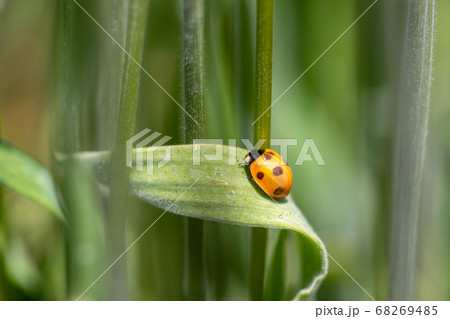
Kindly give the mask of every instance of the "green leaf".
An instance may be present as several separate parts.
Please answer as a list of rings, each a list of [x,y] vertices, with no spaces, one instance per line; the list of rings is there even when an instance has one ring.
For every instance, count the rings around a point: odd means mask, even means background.
[[[46,168],[34,159],[20,151],[4,141],[0,139],[0,183],[12,190],[24,196],[40,205],[51,212],[61,220],[66,222],[66,220],[60,208],[57,198],[53,182],[52,177]]]
[[[295,300],[305,299],[316,290],[326,275],[328,267],[328,261],[326,249],[324,245],[290,197],[280,200],[275,200],[265,195],[247,175],[247,169],[238,165],[242,161],[248,151],[244,149],[219,145],[181,145],[152,148],[133,149],[132,167],[136,167],[136,154],[141,153],[143,160],[143,169],[147,168],[147,164],[154,164],[153,175],[131,169],[130,192],[145,201],[173,213],[195,218],[248,226],[290,229],[303,234],[321,260],[321,264],[315,271],[315,275],[311,281],[296,294]],[[108,183],[109,164],[110,152],[82,152],[69,157],[76,158],[92,169],[100,183],[104,185]],[[170,159],[163,167],[157,167],[166,157],[167,152],[171,152]],[[67,160],[68,156],[57,155],[57,160],[61,162]],[[218,159],[211,158],[216,152],[223,155]],[[200,158],[200,165],[195,165],[193,159]],[[153,157],[150,163],[144,159]]]
[[[43,278],[38,266],[31,253],[27,248],[23,238],[17,236],[10,239],[8,245],[3,246],[5,272],[11,281],[26,292],[32,295],[36,295],[44,282]]]

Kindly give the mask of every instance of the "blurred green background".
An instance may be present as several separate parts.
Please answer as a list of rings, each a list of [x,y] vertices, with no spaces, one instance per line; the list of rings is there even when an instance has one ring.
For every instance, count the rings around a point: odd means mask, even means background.
[[[300,143],[290,147],[288,161],[294,163],[305,138],[313,138],[327,165],[318,167],[313,161],[293,167],[294,183],[291,194],[334,258],[377,300],[388,299],[388,255],[391,202],[393,133],[395,129],[395,105],[403,41],[404,11],[400,1],[380,0],[354,27],[275,104],[272,110],[272,138],[296,138]],[[102,222],[105,204],[95,190],[69,182],[65,187],[66,205],[77,213],[71,230],[34,203],[3,188],[0,201],[0,248],[4,252],[0,267],[0,300],[55,300],[76,299],[103,271],[104,226]],[[0,0],[0,125],[2,138],[36,158],[57,173],[52,153],[63,149],[59,133],[72,126],[57,116],[62,94],[71,94],[63,77],[68,71],[60,54],[64,46],[62,1],[50,0]],[[449,212],[450,208],[450,89],[450,39],[449,0],[437,0],[438,15],[435,48],[434,76],[419,224],[415,300],[448,300],[450,296]],[[251,138],[254,100],[255,1],[219,0],[206,2],[206,135],[212,138]],[[368,0],[276,0],[274,22],[273,101],[373,2]],[[105,93],[104,87],[116,81],[109,62],[120,49],[80,10],[75,8],[71,58],[75,61],[73,85],[81,118],[79,150],[111,150],[114,138],[118,102]],[[183,257],[184,249],[182,217],[166,214],[130,251],[126,260],[131,287],[130,300],[183,300]],[[205,222],[205,245],[208,299],[239,300],[249,298],[247,289],[250,248],[250,228]],[[177,101],[182,101],[182,2],[173,0],[150,0],[143,65]],[[174,137],[171,143],[183,143],[183,112],[151,79],[142,74],[136,131],[146,128]],[[316,297],[320,300],[368,300],[368,296],[331,260],[330,270]],[[163,211],[137,200],[131,200],[127,223],[127,242],[134,241]],[[296,273],[298,264],[296,235],[289,233],[286,248],[286,286],[278,297],[288,299],[300,286]],[[89,1],[78,1],[107,29],[111,27],[111,0]],[[108,273],[86,294],[86,299],[101,299],[109,277]],[[270,230],[268,258],[272,253],[278,230]]]

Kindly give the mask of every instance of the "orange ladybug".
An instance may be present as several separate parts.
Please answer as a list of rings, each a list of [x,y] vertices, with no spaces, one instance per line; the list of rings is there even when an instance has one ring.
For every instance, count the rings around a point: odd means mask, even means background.
[[[262,150],[254,150],[249,152],[245,158],[243,165],[249,166],[251,175],[260,188],[271,197],[276,198],[283,198],[287,196],[291,189],[293,178],[291,169],[289,166],[279,154],[271,149],[266,149]]]

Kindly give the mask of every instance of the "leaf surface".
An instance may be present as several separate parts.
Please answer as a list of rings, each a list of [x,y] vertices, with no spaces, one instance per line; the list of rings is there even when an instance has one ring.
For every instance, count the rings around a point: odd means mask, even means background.
[[[276,200],[267,196],[248,175],[246,168],[238,165],[249,151],[244,149],[219,145],[195,144],[197,145],[180,145],[134,149],[132,159],[130,193],[149,203],[173,213],[190,217],[254,227],[280,228],[293,230],[303,234],[320,258],[321,263],[311,281],[294,296],[296,300],[307,299],[318,287],[326,275],[328,267],[328,260],[325,246],[291,198]],[[110,152],[84,152],[69,156],[76,158],[92,169],[101,184],[108,185]],[[59,154],[58,161],[65,161],[67,157]]]
[[[59,205],[55,189],[52,178],[46,167],[41,164],[31,157],[2,140],[0,140],[0,183],[12,190],[37,203],[52,213],[61,220],[66,221],[65,217]]]

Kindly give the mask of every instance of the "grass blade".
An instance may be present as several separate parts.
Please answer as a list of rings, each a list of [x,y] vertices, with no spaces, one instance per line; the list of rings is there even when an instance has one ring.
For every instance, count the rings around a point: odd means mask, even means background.
[[[0,288],[0,299],[5,300],[7,280],[4,271],[4,248],[6,240],[6,228],[4,214],[3,188],[0,185]],[[2,135],[2,124],[3,118],[2,120],[3,104],[2,106],[3,94],[2,81],[0,81],[0,139]]]
[[[54,52],[53,80],[55,99],[53,105],[51,119],[52,141],[52,149],[68,153],[77,152],[91,147],[90,133],[92,133],[90,125],[85,119],[95,119],[95,114],[92,96],[98,93],[97,80],[96,76],[99,72],[98,65],[92,62],[100,51],[97,45],[98,28],[80,7],[80,2],[64,0],[57,3],[56,11],[58,24],[55,29]],[[59,275],[65,279],[53,281],[64,294],[57,297],[63,299],[76,298],[82,291],[95,277],[104,263],[104,246],[97,241],[98,230],[103,228],[103,222],[99,217],[103,212],[93,205],[91,199],[94,193],[86,194],[92,187],[81,172],[83,168],[75,167],[68,163],[59,170],[54,166],[52,172],[61,190],[68,221],[68,227],[58,229],[57,242],[52,249],[56,255],[48,255],[49,263],[53,261],[58,262],[59,274],[52,272],[52,279]],[[97,3],[81,2],[82,8],[96,16]],[[88,296],[94,299],[99,298],[99,292],[96,288]],[[47,276],[52,265],[47,263],[45,267]],[[93,230],[97,235],[89,234],[86,230]],[[58,255],[66,257],[64,261],[59,260]]]
[[[75,301],[98,276],[102,271],[104,266],[105,238],[104,236],[105,232],[103,220],[101,200],[90,175],[82,165],[74,161],[71,161],[64,164],[64,178],[62,181],[62,189],[68,213],[69,226],[66,233],[67,248],[68,254],[67,272],[68,290],[68,299]],[[104,287],[100,286],[95,286],[83,295],[84,299],[89,300],[100,300],[104,295]]]
[[[126,159],[126,141],[133,136],[138,100],[141,70],[139,65],[129,57],[125,63],[125,67],[123,78],[117,133],[112,160],[110,186],[111,184],[110,199],[108,203],[107,239],[108,257],[110,261],[114,261],[126,249],[125,242],[125,232],[126,216],[128,201],[129,171],[125,165]],[[149,0],[139,0],[137,1],[128,1],[129,11],[127,31],[127,42],[124,49],[138,62],[141,63],[143,50],[148,7]],[[111,286],[109,290],[110,298],[120,300],[126,299],[127,294],[126,271],[125,262],[122,262],[112,269],[112,276],[113,280],[110,281]]]
[[[432,69],[435,20],[435,0],[410,0],[408,4],[408,11],[406,23],[406,41],[404,50],[400,92],[398,104],[398,112],[394,168],[395,176],[393,192],[393,208],[390,251],[391,261],[390,300],[411,300],[414,296],[414,287],[413,282],[414,276],[420,192],[425,152],[428,116],[430,104],[430,89],[432,78]]]

